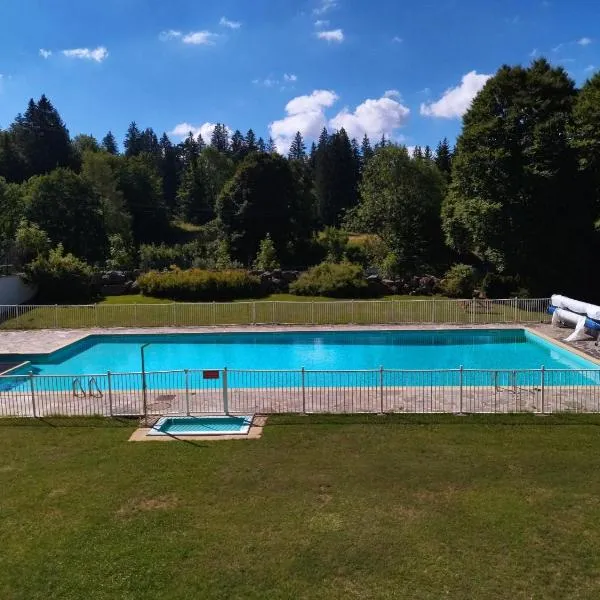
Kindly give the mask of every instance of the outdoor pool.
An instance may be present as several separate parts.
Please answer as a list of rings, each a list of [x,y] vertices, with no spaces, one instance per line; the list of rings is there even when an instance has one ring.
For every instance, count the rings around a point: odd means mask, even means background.
[[[165,417],[160,419],[149,432],[148,435],[152,436],[211,435],[247,435],[252,424],[253,416],[209,416],[205,417]]]
[[[587,370],[591,373],[577,385],[597,384],[600,373],[598,365],[524,329],[470,329],[466,330],[334,331],[135,335],[101,335],[91,336],[49,355],[25,355],[0,357],[2,361],[31,361],[10,375],[64,376],[54,384],[61,388],[72,386],[73,377],[111,374],[129,374],[114,379],[115,389],[133,389],[141,386],[141,349],[144,344],[146,383],[148,389],[185,388],[183,370],[190,370],[188,385],[198,388],[221,385],[222,369],[228,367],[228,387],[260,387],[265,385],[265,377],[257,377],[254,371],[285,371],[269,374],[269,385],[296,387],[300,385],[300,369],[306,369],[307,385],[347,386],[349,380],[314,371],[366,371],[360,385],[367,385],[371,377],[374,385],[379,385],[378,370],[385,369],[386,385],[437,385],[458,385],[456,370],[464,366],[466,380],[476,383],[482,376],[470,371],[499,371],[501,383],[512,372],[536,371],[542,368],[560,371],[561,384],[565,382],[565,372]],[[414,372],[413,382],[408,382],[409,374],[405,373],[402,381],[392,376],[395,371]],[[440,375],[430,374],[425,382],[422,371],[437,371]],[[169,372],[169,383],[165,383],[166,374],[159,378],[159,372]],[[530,377],[519,372],[519,377]]]

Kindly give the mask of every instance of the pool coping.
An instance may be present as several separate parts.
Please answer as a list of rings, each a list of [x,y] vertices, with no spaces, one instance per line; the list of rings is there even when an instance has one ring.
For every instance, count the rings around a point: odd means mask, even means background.
[[[599,366],[600,368],[600,359],[577,348],[571,345],[569,345],[560,340],[547,335],[540,330],[527,326],[523,326],[524,330],[544,340],[561,348],[562,349],[577,355],[582,358]]]
[[[465,330],[531,329],[531,324],[501,323],[497,324],[412,324],[400,325],[390,324],[368,325],[287,325],[221,326],[183,327],[112,328],[98,328],[63,330],[46,329],[36,330],[4,331],[0,337],[0,355],[26,356],[35,355],[42,356],[52,354],[91,337],[117,335],[175,335],[180,334],[195,335],[221,333],[268,333],[329,331],[420,331]],[[23,345],[35,346],[25,352],[21,351]]]
[[[152,435],[150,432],[154,429],[150,427],[140,427],[133,432],[128,440],[129,442],[176,441],[201,442],[210,441],[256,440],[262,438],[263,429],[267,422],[268,417],[265,415],[255,415],[251,425],[247,433],[243,434],[203,435]],[[199,415],[202,416],[216,416],[214,415]],[[167,414],[164,418],[169,418]],[[222,414],[217,416],[223,416]]]

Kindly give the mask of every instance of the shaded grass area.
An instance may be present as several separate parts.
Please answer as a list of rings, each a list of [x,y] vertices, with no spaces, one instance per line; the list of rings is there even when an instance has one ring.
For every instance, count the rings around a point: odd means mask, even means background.
[[[112,297],[97,305],[79,306],[43,306],[29,310],[19,307],[0,324],[0,329],[16,329],[177,326],[234,325],[259,323],[288,324],[326,324],[433,323],[468,323],[541,322],[549,318],[543,312],[533,313],[523,309],[511,301],[502,303],[490,301],[483,302],[457,301],[441,298],[405,296],[390,296],[377,301],[339,301],[318,297],[302,297],[278,293],[265,299],[224,303],[178,303],[138,295]]]
[[[10,599],[59,598],[199,598],[208,599],[487,598],[594,598],[600,595],[600,419],[596,416],[415,416],[271,417],[261,440],[205,443],[126,443],[132,428],[129,423],[98,420],[0,421],[0,540],[0,597]]]

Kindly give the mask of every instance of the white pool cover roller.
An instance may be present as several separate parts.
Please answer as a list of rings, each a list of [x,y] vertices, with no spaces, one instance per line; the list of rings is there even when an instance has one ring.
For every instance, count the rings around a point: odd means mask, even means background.
[[[586,326],[586,315],[579,315],[564,309],[557,309],[553,312],[552,319],[552,325],[564,324],[575,328],[574,332],[564,340],[569,342],[587,339]]]
[[[551,298],[552,305],[558,308],[568,310],[581,315],[585,315],[591,319],[600,321],[600,306],[595,305],[579,301],[560,295],[553,295]]]

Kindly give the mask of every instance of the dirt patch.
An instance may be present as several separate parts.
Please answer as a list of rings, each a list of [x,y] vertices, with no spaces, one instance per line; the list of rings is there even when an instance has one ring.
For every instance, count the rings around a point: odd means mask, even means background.
[[[117,510],[117,516],[122,517],[131,516],[140,513],[161,510],[167,510],[175,508],[178,504],[178,499],[173,495],[165,495],[149,498],[142,498],[132,499]]]

